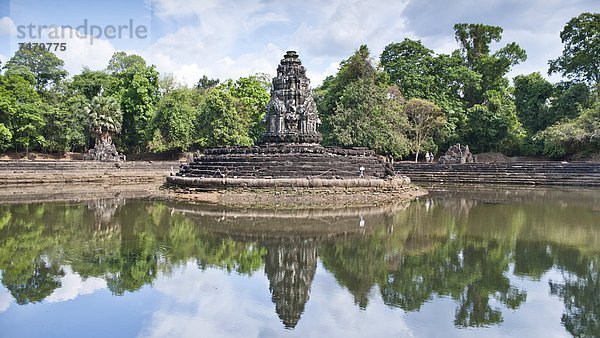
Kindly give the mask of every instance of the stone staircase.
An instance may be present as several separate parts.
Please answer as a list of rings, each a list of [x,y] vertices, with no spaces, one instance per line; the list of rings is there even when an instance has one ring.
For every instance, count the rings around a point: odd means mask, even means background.
[[[414,163],[396,163],[394,167],[397,173],[409,176],[413,182],[458,183],[541,185],[570,186],[579,186],[600,187],[600,163],[580,162],[567,163],[555,162],[523,162],[521,163],[487,163],[453,164],[444,165],[438,164]]]
[[[8,161],[0,161],[0,187],[8,185],[52,183],[67,183],[90,182],[102,183],[107,182],[135,183],[162,180],[171,172],[171,167],[175,173],[179,166],[179,162],[171,161],[129,161],[116,163],[112,162],[78,161],[59,161],[41,160],[37,161],[21,160],[10,160]]]
[[[187,177],[222,178],[354,178],[358,178],[360,174],[360,168],[364,166],[364,178],[382,178],[386,176],[384,165],[373,151],[363,148],[356,148],[348,149],[324,147],[314,145],[310,146],[287,145],[285,146],[259,147],[240,147],[210,148],[188,165],[183,166],[183,169],[176,175]]]

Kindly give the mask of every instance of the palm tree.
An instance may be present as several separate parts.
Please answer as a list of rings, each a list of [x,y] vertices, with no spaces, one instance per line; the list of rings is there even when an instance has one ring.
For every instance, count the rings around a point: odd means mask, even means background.
[[[112,135],[121,132],[122,122],[122,114],[119,103],[113,96],[95,96],[92,100],[89,110],[90,128],[95,138],[95,148],[97,149],[112,145]]]
[[[88,110],[90,125],[90,130],[95,138],[95,145],[84,158],[99,161],[118,161],[125,158],[119,155],[112,140],[112,135],[121,132],[122,122],[122,114],[119,103],[113,96],[102,96],[101,92],[99,95],[93,98]]]

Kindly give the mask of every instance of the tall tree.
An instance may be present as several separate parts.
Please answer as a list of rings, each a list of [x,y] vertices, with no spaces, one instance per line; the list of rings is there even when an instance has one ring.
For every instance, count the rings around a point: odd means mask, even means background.
[[[13,57],[9,59],[4,68],[7,71],[18,71],[19,67],[24,67],[30,70],[35,75],[36,83],[36,91],[41,92],[53,85],[57,84],[67,76],[67,72],[63,68],[64,62],[51,52],[46,50],[43,48],[34,48],[20,47],[15,53]]]
[[[438,142],[454,142],[458,139],[457,131],[464,123],[466,119],[466,106],[462,98],[465,86],[476,83],[481,79],[480,75],[466,67],[458,53],[450,55],[441,54],[436,55],[417,40],[404,39],[401,43],[392,43],[385,47],[380,59],[384,70],[389,76],[391,82],[399,87],[405,99],[417,98],[431,101],[441,108],[442,113],[446,116],[448,122],[443,133],[440,133]]]
[[[558,121],[565,118],[573,119],[579,116],[584,109],[589,108],[594,104],[594,95],[598,95],[590,91],[590,90],[585,83],[569,82],[560,82],[554,85],[554,89],[553,96],[551,100],[550,114],[553,116],[555,121]]]
[[[76,94],[81,94],[91,101],[94,97],[99,95],[102,91],[117,86],[117,79],[104,71],[94,71],[84,67],[81,73],[73,76],[73,80],[68,83],[68,87]]]
[[[15,149],[23,149],[28,153],[32,146],[40,146],[44,144],[45,140],[42,133],[43,128],[45,124],[44,113],[48,107],[42,101],[39,94],[35,90],[34,86],[27,80],[20,75],[12,74],[8,71],[8,75],[0,76],[0,124],[3,125],[2,139],[0,146],[7,148],[10,142]]]
[[[232,93],[223,86],[219,86],[209,90],[207,96],[201,106],[197,123],[198,129],[198,136],[197,143],[201,146],[234,145],[243,145],[247,146],[252,145],[252,140],[249,135],[246,120],[236,109],[236,100]]]
[[[188,150],[194,141],[195,131],[195,123],[198,117],[198,108],[200,100],[200,94],[195,90],[184,87],[180,87],[167,92],[161,99],[157,106],[156,113],[153,119],[152,126],[154,130],[153,134],[153,138],[150,144],[150,150],[162,152],[170,150],[183,151]]]
[[[233,82],[230,81],[226,83],[228,89],[236,100],[236,109],[246,122],[249,130],[249,135],[254,143],[259,142],[265,130],[265,124],[263,120],[265,116],[266,106],[269,101],[270,97],[269,91],[271,83],[259,74],[251,76],[239,78],[237,81]]]
[[[115,86],[109,88],[109,94],[119,98],[123,115],[123,120],[121,142],[122,146],[129,151],[138,153],[145,149],[148,141],[151,137],[149,125],[154,113],[154,109],[159,97],[159,90],[158,79],[159,75],[154,66],[147,66],[143,58],[137,55],[128,55],[123,52],[118,52],[113,55],[110,61],[107,69],[112,76],[116,77],[118,81]]]
[[[89,109],[90,129],[95,138],[96,148],[99,149],[105,145],[112,145],[112,135],[121,132],[122,120],[122,115],[118,101],[114,97],[108,96],[95,96],[92,101]]]
[[[511,154],[518,152],[519,145],[524,135],[523,133],[522,126],[517,117],[514,102],[506,91],[500,91],[490,90],[485,93],[483,104],[477,104],[467,110],[468,124],[466,127],[462,138],[464,143],[468,144],[474,152],[498,151]]]
[[[207,75],[203,75],[203,77],[199,79],[197,83],[196,88],[202,90],[206,90],[214,87],[218,85],[219,85],[220,81],[219,79],[211,79],[206,76]]]
[[[456,39],[460,46],[459,52],[466,66],[481,76],[481,78],[479,82],[465,86],[464,91],[464,97],[469,107],[483,103],[485,98],[485,92],[489,90],[503,91],[508,87],[508,80],[504,77],[510,70],[511,67],[527,59],[526,52],[520,46],[513,42],[491,54],[490,45],[493,42],[499,42],[503,31],[502,27],[479,24],[473,24],[459,23],[454,26]]]
[[[411,99],[406,104],[404,108],[406,114],[411,128],[410,139],[411,149],[415,154],[415,162],[418,162],[419,154],[425,144],[433,144],[432,136],[442,128],[447,122],[439,107],[429,101],[418,99]]]
[[[346,146],[362,146],[369,147],[380,153],[400,157],[408,153],[408,142],[405,135],[406,123],[406,117],[402,111],[403,98],[397,88],[388,86],[387,75],[373,66],[371,57],[367,46],[363,45],[349,58],[342,62],[339,70],[335,77],[330,77],[326,79],[321,87],[316,90],[317,95],[316,100],[323,123],[321,129],[326,144]]]
[[[550,99],[554,90],[553,85],[536,72],[528,75],[519,75],[514,78],[514,93],[516,110],[519,119],[528,130],[533,133],[544,129],[557,121],[554,117],[550,116]]]
[[[573,80],[585,82],[590,85],[600,86],[600,13],[583,13],[568,22],[560,34],[561,40],[564,45],[562,55],[556,59],[549,61],[549,74],[558,73]]]

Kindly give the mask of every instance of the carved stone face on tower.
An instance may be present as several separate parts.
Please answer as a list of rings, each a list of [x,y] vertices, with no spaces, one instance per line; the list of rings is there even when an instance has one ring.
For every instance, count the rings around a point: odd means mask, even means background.
[[[267,131],[263,136],[263,142],[268,143],[318,143],[323,139],[317,129],[321,122],[318,117],[316,105],[310,89],[310,81],[306,76],[306,71],[295,51],[287,51],[277,69],[277,75],[272,81],[271,99],[266,108],[265,122]]]

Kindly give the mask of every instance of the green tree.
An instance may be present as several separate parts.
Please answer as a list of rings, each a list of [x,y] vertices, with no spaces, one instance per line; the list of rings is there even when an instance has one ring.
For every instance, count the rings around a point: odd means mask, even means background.
[[[397,88],[388,86],[387,75],[374,67],[367,46],[363,45],[349,58],[342,62],[339,70],[335,77],[330,77],[324,81],[323,85],[316,90],[316,100],[323,123],[321,128],[325,144],[345,146],[357,146],[370,147],[379,153],[399,157],[406,155],[408,151],[408,141],[405,134],[407,127],[406,117],[402,110],[403,99]]]
[[[584,83],[560,82],[555,85],[553,96],[551,100],[550,114],[555,122],[565,118],[574,119],[578,117],[584,109],[591,107],[593,103],[592,94],[589,89]]]
[[[206,97],[201,105],[198,120],[197,144],[201,146],[228,145],[251,145],[259,142],[264,132],[264,116],[269,97],[268,89],[270,85],[261,74],[240,78],[236,81],[229,80],[217,86],[207,90],[200,90],[201,93],[205,93]]]
[[[508,93],[495,91],[487,91],[485,95],[484,103],[475,105],[467,110],[468,123],[463,138],[474,152],[497,151],[507,153],[516,153],[524,135],[521,125],[517,117],[514,103]]]
[[[87,115],[72,105],[73,100],[77,100],[77,96],[69,98],[68,101],[58,107],[51,107],[45,113],[45,125],[43,130],[43,134],[45,139],[45,150],[52,152],[64,153],[69,151],[76,150],[82,151],[87,144],[88,135],[85,130],[87,123]]]
[[[247,146],[252,145],[252,141],[247,124],[247,120],[236,110],[236,99],[226,87],[217,87],[210,90],[207,95],[200,108],[197,124],[198,128],[198,137],[196,142],[201,146],[239,145],[243,145]]]
[[[200,90],[206,90],[215,87],[220,84],[220,80],[218,79],[212,79],[208,78],[205,74],[203,77],[199,79],[198,83],[196,84],[196,88]]]
[[[36,91],[41,92],[47,89],[51,86],[57,84],[67,76],[67,72],[63,68],[64,62],[51,52],[46,50],[43,48],[33,48],[21,47],[15,53],[11,59],[10,58],[3,68],[8,72],[13,71],[20,71],[19,68],[24,67],[30,70],[35,75],[36,83]]]
[[[549,61],[549,74],[558,73],[573,80],[585,82],[598,88],[600,81],[600,13],[583,13],[568,22],[560,34],[561,40],[564,45],[562,55],[556,59]]]
[[[271,84],[258,74],[253,76],[243,77],[234,82],[228,81],[226,85],[234,98],[236,98],[236,109],[241,116],[243,116],[249,129],[249,135],[255,144],[260,141],[263,133],[265,132],[265,125],[263,121],[266,110],[266,106],[270,98],[269,90]]]
[[[155,106],[159,98],[159,90],[158,79],[159,75],[154,66],[147,66],[143,58],[137,55],[128,55],[123,52],[117,52],[112,56],[107,69],[109,73],[117,79],[117,83],[108,90],[109,94],[118,98],[120,102],[123,115],[123,119],[121,139],[121,143],[124,148],[131,152],[138,153],[145,149],[148,141],[152,138],[150,123],[153,117]]]
[[[410,133],[410,139],[411,149],[415,154],[415,162],[418,162],[418,155],[425,145],[431,146],[435,146],[433,139],[434,134],[439,132],[447,122],[439,107],[428,101],[420,99],[411,99],[405,105],[404,110],[408,118],[408,121],[411,128]]]
[[[568,155],[572,155],[578,152],[589,153],[598,153],[600,150],[600,100],[595,100],[595,104],[591,107],[582,111],[581,115],[575,119],[562,121],[545,129],[538,137],[543,141],[544,155],[555,158],[562,158]]]
[[[550,99],[554,90],[553,85],[536,72],[528,75],[519,75],[514,78],[514,88],[515,106],[519,119],[527,130],[533,133],[544,129],[548,126],[556,122],[556,117],[550,115]]]
[[[12,138],[12,133],[8,127],[3,123],[0,122],[0,151],[3,151],[9,148],[11,144]]]
[[[93,71],[84,67],[81,73],[73,76],[73,80],[68,83],[68,88],[76,94],[82,94],[90,101],[104,90],[115,87],[117,79],[104,71]]]
[[[447,120],[444,132],[438,134],[438,142],[453,143],[458,139],[457,131],[463,126],[466,119],[466,105],[462,98],[465,86],[471,83],[476,83],[482,76],[467,68],[457,52],[450,55],[441,54],[436,55],[417,40],[404,39],[401,43],[392,43],[385,47],[380,59],[384,70],[389,76],[391,82],[399,87],[402,94],[407,100],[415,98],[428,100],[439,106]]]
[[[154,131],[152,140],[149,146],[150,150],[161,152],[170,150],[183,151],[188,150],[194,141],[195,127],[195,122],[198,118],[198,108],[200,100],[200,94],[195,90],[190,89],[186,87],[180,87],[169,91],[162,97],[157,106],[155,115],[152,124]]]
[[[113,134],[121,132],[122,122],[122,115],[118,101],[114,97],[108,96],[95,96],[92,101],[89,110],[90,131],[91,131],[95,138],[96,147],[104,145],[109,145],[113,143],[112,138]]]
[[[45,139],[42,134],[45,123],[44,114],[48,107],[42,101],[39,95],[31,84],[20,75],[12,74],[0,76],[0,123],[4,126],[3,139],[4,147],[8,147],[8,142],[12,141],[12,145],[16,148],[25,149],[27,154],[32,147],[41,146],[45,143]]]
[[[504,77],[510,70],[511,67],[527,59],[526,52],[515,43],[510,43],[491,54],[490,45],[493,42],[500,42],[503,30],[501,27],[478,24],[472,24],[460,23],[454,25],[455,35],[457,41],[460,45],[459,52],[466,67],[480,75],[480,81],[466,84],[464,91],[464,97],[468,107],[484,103],[486,91],[493,90],[500,91],[505,90],[508,86],[508,80]]]

